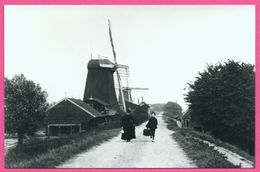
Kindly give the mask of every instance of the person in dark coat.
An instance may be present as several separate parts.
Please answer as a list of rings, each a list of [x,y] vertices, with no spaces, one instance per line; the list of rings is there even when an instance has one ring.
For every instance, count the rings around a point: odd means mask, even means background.
[[[153,141],[154,141],[155,133],[156,128],[157,130],[157,126],[158,122],[155,116],[156,115],[154,111],[153,113],[152,111],[151,116],[147,124],[146,123],[146,128],[150,129],[150,133],[151,135],[150,136]]]
[[[129,113],[125,115],[121,118],[121,127],[123,127],[123,130],[124,134],[123,132],[124,137],[120,138],[127,141],[128,143],[131,139],[135,139],[136,138],[135,133],[135,122],[134,118],[131,113]]]

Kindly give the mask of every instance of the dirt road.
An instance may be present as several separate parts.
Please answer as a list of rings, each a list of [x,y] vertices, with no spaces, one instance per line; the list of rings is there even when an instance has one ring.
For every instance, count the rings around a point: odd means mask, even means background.
[[[56,168],[192,168],[196,166],[186,155],[179,145],[173,139],[171,135],[173,131],[168,130],[165,123],[162,119],[159,113],[157,117],[158,121],[158,128],[156,131],[155,140],[156,141],[152,142],[149,137],[142,136],[142,131],[145,127],[145,123],[140,126],[136,127],[136,139],[129,142],[122,141],[120,138],[120,135],[106,142],[87,151],[77,155]]]

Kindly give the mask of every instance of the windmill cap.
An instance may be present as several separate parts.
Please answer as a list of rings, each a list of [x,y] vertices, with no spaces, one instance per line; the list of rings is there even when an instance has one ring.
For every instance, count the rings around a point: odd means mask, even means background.
[[[115,66],[110,60],[106,59],[91,59],[88,64],[88,69],[95,69],[99,68],[97,69],[103,68],[114,69]]]

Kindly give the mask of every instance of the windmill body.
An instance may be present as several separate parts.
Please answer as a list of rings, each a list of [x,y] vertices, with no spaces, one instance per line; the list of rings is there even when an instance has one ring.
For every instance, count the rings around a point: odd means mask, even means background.
[[[109,23],[109,33],[114,59],[114,63],[107,59],[92,59],[92,55],[87,67],[88,71],[83,98],[83,101],[79,99],[69,98],[66,97],[46,111],[47,135],[50,136],[54,136],[71,135],[75,133],[80,133],[103,124],[118,120],[120,115],[123,115],[122,111],[127,112],[127,110],[133,111],[137,115],[145,115],[146,117],[149,110],[149,105],[143,102],[137,105],[132,102],[131,91],[133,89],[141,89],[139,88],[128,88],[128,79],[127,82],[126,87],[123,87],[121,81],[121,77],[129,77],[128,73],[129,67],[126,65],[121,65],[117,63],[116,54],[113,43],[111,29]],[[116,74],[118,87],[120,96],[120,101],[117,100],[114,77],[114,73]],[[120,77],[120,69],[126,70],[126,74]]]
[[[86,103],[89,99],[94,98],[101,100],[109,104],[110,104],[113,109],[118,110],[119,108],[115,91],[113,74],[115,71],[115,66],[112,62],[107,59],[91,59],[88,64],[88,73],[86,81],[85,90],[83,100]]]
[[[112,49],[114,60],[113,64],[109,59],[91,59],[88,64],[88,72],[83,100],[84,102],[88,102],[92,98],[98,99],[107,103],[110,104],[113,109],[118,110],[120,109],[126,112],[127,108],[126,105],[126,101],[132,103],[131,90],[134,89],[144,89],[142,88],[132,88],[128,87],[129,67],[128,65],[117,64],[117,58],[115,50],[113,41],[110,20],[109,23],[109,31],[110,41]],[[124,88],[120,77],[126,77],[127,84]],[[117,97],[115,87],[115,83],[117,84],[119,93],[119,98],[117,101]],[[114,72],[117,79],[114,80]]]

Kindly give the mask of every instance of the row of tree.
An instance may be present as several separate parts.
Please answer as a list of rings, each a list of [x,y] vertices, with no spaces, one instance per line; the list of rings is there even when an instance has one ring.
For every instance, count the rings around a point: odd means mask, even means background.
[[[209,132],[214,136],[228,142],[236,145],[254,155],[255,131],[255,74],[253,65],[234,61],[235,60],[228,60],[227,62],[214,65],[208,65],[205,71],[199,73],[199,75],[193,83],[188,83],[190,89],[184,99],[190,104],[191,114],[191,120],[201,125],[204,129],[204,130]]]

